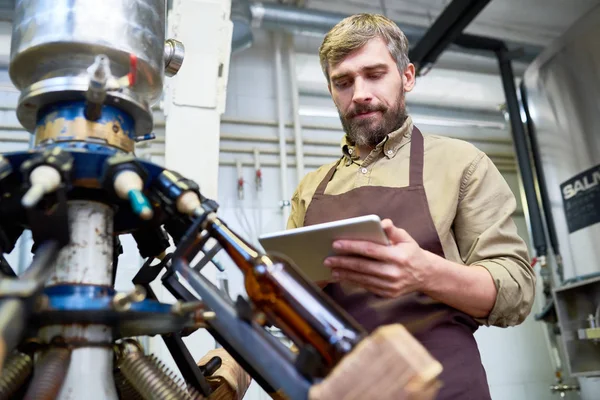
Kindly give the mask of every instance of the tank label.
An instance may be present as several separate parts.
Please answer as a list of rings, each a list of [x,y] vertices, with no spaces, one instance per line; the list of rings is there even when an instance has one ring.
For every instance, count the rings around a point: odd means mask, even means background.
[[[600,222],[600,164],[573,177],[561,185],[561,191],[563,199],[563,204],[569,231],[571,233],[589,226]]]

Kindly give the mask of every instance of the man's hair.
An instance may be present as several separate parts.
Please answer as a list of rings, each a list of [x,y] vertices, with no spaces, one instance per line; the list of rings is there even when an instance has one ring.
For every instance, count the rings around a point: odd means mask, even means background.
[[[395,59],[400,72],[404,71],[409,63],[408,53],[409,47],[408,40],[403,32],[393,21],[382,15],[361,13],[347,17],[334,26],[325,36],[319,51],[320,62],[324,75],[329,83],[329,65],[336,65],[352,52],[361,48],[370,40],[379,37],[384,40],[393,59]]]

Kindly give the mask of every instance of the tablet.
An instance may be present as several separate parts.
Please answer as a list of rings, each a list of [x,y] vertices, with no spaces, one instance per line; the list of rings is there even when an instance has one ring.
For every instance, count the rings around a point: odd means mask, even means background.
[[[289,258],[313,281],[329,281],[331,277],[331,270],[323,265],[324,259],[333,254],[332,244],[336,240],[345,239],[369,241],[386,245],[390,244],[382,227],[380,218],[375,214],[330,222],[303,227],[261,235],[258,240],[266,252],[275,255],[281,254]]]

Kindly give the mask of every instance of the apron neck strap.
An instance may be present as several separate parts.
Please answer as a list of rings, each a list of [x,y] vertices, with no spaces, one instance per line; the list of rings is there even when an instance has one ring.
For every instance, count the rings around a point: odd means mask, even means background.
[[[411,137],[410,161],[409,174],[409,186],[422,186],[423,184],[424,147],[424,139],[419,129],[413,125],[413,129]],[[320,183],[315,191],[315,195],[323,195],[328,184],[331,180],[336,171],[338,166],[343,159],[342,156],[332,167]]]
[[[345,157],[341,157],[329,171],[322,181],[320,183],[317,188],[315,192],[315,195],[323,195],[329,182],[330,182],[337,169],[338,166],[343,159]]]
[[[409,186],[423,186],[424,147],[424,139],[419,129],[414,124],[411,136],[411,140],[409,176]]]

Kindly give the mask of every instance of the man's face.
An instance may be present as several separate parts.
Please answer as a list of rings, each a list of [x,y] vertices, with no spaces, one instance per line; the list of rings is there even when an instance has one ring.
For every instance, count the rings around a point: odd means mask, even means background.
[[[383,39],[376,38],[369,41],[366,45],[347,56],[342,62],[334,66],[330,66],[330,80],[329,87],[333,100],[337,107],[343,127],[350,140],[356,145],[374,147],[385,138],[387,134],[399,128],[406,119],[405,102],[405,92],[412,90],[414,83],[414,67],[411,63],[406,70],[401,74]]]

